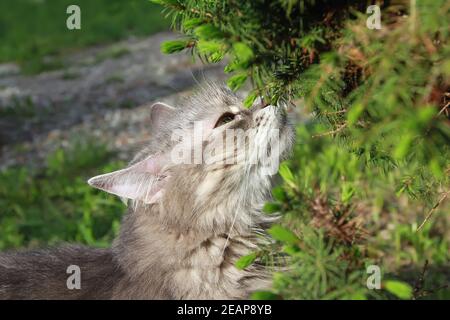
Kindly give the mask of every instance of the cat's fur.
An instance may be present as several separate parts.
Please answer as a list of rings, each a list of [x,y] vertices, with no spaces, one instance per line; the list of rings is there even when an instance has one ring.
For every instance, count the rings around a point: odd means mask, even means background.
[[[128,167],[120,171],[95,177],[88,182],[93,186],[128,199],[128,212],[124,217],[120,232],[111,249],[96,249],[79,246],[68,246],[52,249],[4,253],[0,254],[0,298],[6,299],[245,299],[252,291],[265,288],[270,283],[268,275],[263,266],[255,264],[243,270],[236,269],[235,264],[238,258],[257,248],[261,242],[267,241],[264,230],[272,220],[261,213],[262,206],[269,199],[272,176],[264,173],[261,162],[228,164],[214,162],[207,164],[175,164],[167,157],[176,144],[171,135],[177,130],[186,135],[192,134],[194,121],[201,121],[207,127],[200,144],[204,146],[223,140],[224,128],[255,129],[245,145],[251,155],[257,154],[251,142],[256,143],[266,154],[271,152],[270,140],[267,135],[270,128],[278,128],[280,132],[280,152],[283,158],[292,143],[293,132],[280,108],[273,107],[245,109],[237,98],[228,90],[209,84],[184,106],[175,109],[160,103],[151,108],[153,137],[148,146],[138,154]],[[66,285],[67,276],[66,270],[69,265],[78,265],[81,269],[81,289],[69,290]],[[214,123],[226,112],[238,114],[232,121],[213,129]],[[242,148],[234,148],[232,153],[222,154],[223,158],[242,156]]]

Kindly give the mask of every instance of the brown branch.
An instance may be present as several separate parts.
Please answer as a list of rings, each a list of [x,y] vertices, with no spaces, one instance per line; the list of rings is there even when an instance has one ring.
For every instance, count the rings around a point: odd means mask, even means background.
[[[426,260],[421,273],[420,273],[419,277],[415,283],[415,285],[413,291],[413,300],[418,300],[416,299],[421,298],[439,291],[448,287],[448,284],[443,285],[438,287],[436,287],[430,290],[426,290],[424,287],[426,273],[428,270],[428,264],[429,266],[428,260]]]
[[[321,137],[329,135],[333,135],[340,132],[341,131],[347,127],[347,123],[346,122],[342,124],[335,129],[331,131],[326,132],[311,136],[314,138]]]
[[[447,116],[447,112],[446,111],[450,105],[450,102],[449,102],[447,103],[446,104],[439,112],[438,115],[440,115],[445,112]]]
[[[326,111],[321,114],[325,115],[331,115],[342,114],[347,112],[347,109],[342,109],[344,110],[333,111],[335,112],[330,112]]]
[[[416,232],[419,232],[423,227],[426,223],[431,217],[434,212],[447,197],[449,195],[450,191],[446,191],[436,204],[432,207],[423,221],[417,229]]]
[[[212,19],[214,17],[211,13],[207,12],[201,12],[201,11],[194,8],[191,8],[190,11],[195,14],[200,15],[204,14],[207,17]]]
[[[422,272],[421,273],[415,284],[413,293],[414,299],[418,299],[417,298],[422,296],[423,292],[424,282],[425,277],[428,266],[428,260],[425,260],[425,261]]]

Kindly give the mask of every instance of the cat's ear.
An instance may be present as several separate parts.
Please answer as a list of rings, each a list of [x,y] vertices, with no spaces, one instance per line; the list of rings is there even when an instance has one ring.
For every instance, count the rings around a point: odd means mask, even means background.
[[[175,110],[175,108],[171,106],[161,102],[158,102],[153,104],[150,108],[151,116],[150,114],[151,126],[152,130],[158,130],[172,117]]]
[[[167,155],[156,155],[149,157],[126,168],[109,173],[96,176],[88,180],[88,184],[99,189],[123,198],[142,201],[147,204],[156,203],[162,196],[167,179],[167,176],[162,172],[163,167],[167,164],[169,159]]]

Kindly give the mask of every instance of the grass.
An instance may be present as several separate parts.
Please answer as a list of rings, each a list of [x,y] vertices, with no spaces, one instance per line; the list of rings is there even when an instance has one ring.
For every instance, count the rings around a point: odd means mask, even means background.
[[[19,63],[25,73],[37,73],[62,67],[63,63],[61,59],[62,54],[84,47],[96,44],[110,43],[132,35],[142,36],[168,29],[169,23],[161,14],[161,7],[144,0],[37,0],[0,1],[0,62],[14,61]],[[65,9],[72,4],[78,5],[81,10],[81,30],[68,30],[66,26],[66,20],[68,16]]]
[[[98,63],[107,59],[117,59],[129,54],[130,51],[128,49],[120,47],[112,47],[98,54],[95,59],[95,63]]]
[[[103,145],[96,142],[92,139],[77,138],[70,143],[69,147],[65,149],[58,149],[47,157],[45,167],[41,169],[35,170],[24,167],[13,168],[0,172],[0,250],[22,247],[35,247],[56,244],[62,242],[73,242],[102,247],[108,246],[117,233],[121,216],[125,209],[124,205],[115,197],[111,197],[94,189],[87,185],[86,181],[88,177],[99,173],[114,170],[120,167],[121,163],[113,161],[113,154]]]

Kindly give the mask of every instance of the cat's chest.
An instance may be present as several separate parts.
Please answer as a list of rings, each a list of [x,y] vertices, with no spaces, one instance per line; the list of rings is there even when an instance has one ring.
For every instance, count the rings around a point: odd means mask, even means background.
[[[197,247],[189,252],[180,264],[179,268],[174,272],[173,279],[176,298],[185,299],[223,299],[244,298],[248,293],[243,281],[252,275],[247,271],[241,270],[235,267],[235,263],[240,257],[249,253],[254,245],[246,239],[242,238],[229,238],[225,235],[210,238],[204,241]]]

